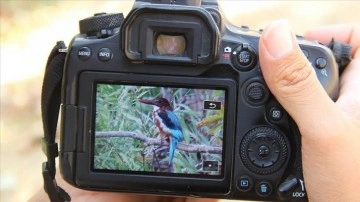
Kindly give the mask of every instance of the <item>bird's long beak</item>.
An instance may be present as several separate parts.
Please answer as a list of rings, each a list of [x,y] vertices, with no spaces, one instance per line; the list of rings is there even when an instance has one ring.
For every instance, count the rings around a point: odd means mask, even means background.
[[[156,105],[153,100],[141,99],[139,99],[139,103],[140,102],[145,104]]]

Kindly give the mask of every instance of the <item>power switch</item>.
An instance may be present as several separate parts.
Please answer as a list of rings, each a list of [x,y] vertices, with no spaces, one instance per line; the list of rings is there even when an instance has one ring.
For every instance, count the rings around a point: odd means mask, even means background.
[[[284,196],[288,194],[292,191],[297,187],[298,182],[297,178],[291,176],[287,178],[284,182],[279,185],[278,191],[280,195]]]

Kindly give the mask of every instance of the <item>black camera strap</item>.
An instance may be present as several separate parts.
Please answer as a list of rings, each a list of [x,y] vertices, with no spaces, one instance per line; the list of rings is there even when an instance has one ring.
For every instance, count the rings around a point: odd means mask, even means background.
[[[62,81],[64,64],[66,55],[66,47],[63,41],[59,41],[52,50],[48,58],[43,82],[41,98],[42,122],[43,120],[44,137],[42,140],[42,149],[47,157],[47,161],[42,164],[42,171],[44,182],[44,188],[52,202],[62,202],[71,200],[70,196],[60,187],[57,184],[55,179],[56,167],[55,159],[58,155],[58,145],[55,141],[56,135],[56,131],[61,101],[61,85]]]
[[[351,61],[352,59],[351,55],[351,51],[352,47],[348,44],[337,41],[333,38],[326,46],[331,49],[332,52],[334,56],[335,60],[338,65],[339,69],[339,76],[341,75],[345,68]]]

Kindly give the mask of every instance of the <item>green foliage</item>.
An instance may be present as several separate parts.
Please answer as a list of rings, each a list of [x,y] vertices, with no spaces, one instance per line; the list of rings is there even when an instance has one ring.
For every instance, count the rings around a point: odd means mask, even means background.
[[[223,118],[223,111],[203,110],[203,100],[214,100],[223,101],[224,97],[223,91],[217,90],[209,90],[193,89],[140,86],[99,84],[97,88],[96,105],[96,131],[134,131],[152,138],[158,138],[159,132],[152,119],[153,106],[138,102],[139,99],[151,99],[160,96],[164,97],[171,101],[174,108],[174,112],[180,119],[184,137],[184,142],[188,144],[218,146],[222,146],[223,130],[223,119],[221,118],[211,124],[199,126],[198,124],[207,117],[215,116],[220,113]],[[94,167],[97,169],[141,171],[153,172],[154,154],[156,150],[156,146],[145,145],[140,141],[136,139],[127,137],[113,137],[109,138],[95,138],[95,146]],[[217,160],[221,164],[221,155],[215,154],[202,154],[192,153],[176,150],[174,158],[172,172],[178,173],[201,174],[201,162],[208,160]],[[168,154],[160,161],[164,163],[168,161]]]

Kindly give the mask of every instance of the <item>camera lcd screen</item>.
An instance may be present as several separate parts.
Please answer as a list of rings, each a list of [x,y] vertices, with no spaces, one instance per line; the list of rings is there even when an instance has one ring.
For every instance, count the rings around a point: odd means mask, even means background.
[[[93,146],[93,159],[92,166],[95,171],[106,172],[114,172],[146,174],[153,173],[167,175],[202,175],[218,177],[223,176],[223,163],[224,121],[226,102],[226,89],[206,89],[195,87],[170,87],[146,85],[109,83],[96,83],[95,128]]]

